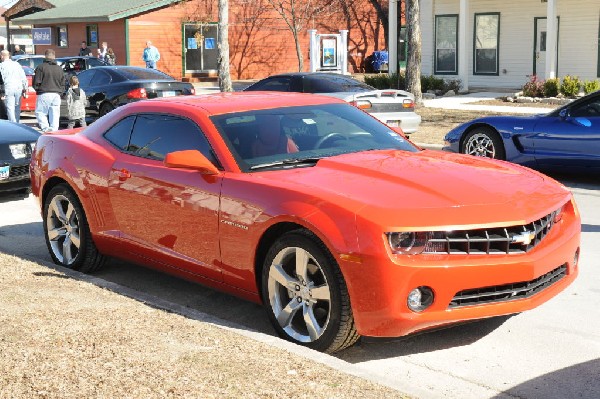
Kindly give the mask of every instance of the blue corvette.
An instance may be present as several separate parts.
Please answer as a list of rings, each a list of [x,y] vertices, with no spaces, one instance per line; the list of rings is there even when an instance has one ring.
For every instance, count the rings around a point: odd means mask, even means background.
[[[479,118],[456,127],[445,136],[445,150],[479,156],[505,160],[535,168],[548,169],[576,167],[596,168],[600,169],[600,90],[561,107],[547,114],[531,116],[494,116]]]

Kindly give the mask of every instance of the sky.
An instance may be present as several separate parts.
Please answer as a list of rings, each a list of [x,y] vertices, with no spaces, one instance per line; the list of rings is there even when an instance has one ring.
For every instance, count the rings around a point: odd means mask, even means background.
[[[7,8],[8,8],[14,4],[18,0],[0,0],[0,6]]]

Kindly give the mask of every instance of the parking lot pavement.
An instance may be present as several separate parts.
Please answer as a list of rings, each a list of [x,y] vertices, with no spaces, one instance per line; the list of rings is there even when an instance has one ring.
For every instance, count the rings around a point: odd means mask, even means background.
[[[330,359],[332,367],[357,375],[361,373],[368,378],[420,398],[539,398],[574,397],[589,399],[600,397],[600,380],[596,377],[600,366],[600,292],[597,283],[600,279],[600,272],[596,259],[600,258],[600,212],[600,184],[594,177],[554,176],[571,188],[576,198],[582,217],[582,240],[579,278],[567,290],[537,309],[510,317],[493,318],[440,331],[397,339],[364,339],[360,344],[341,353],[335,359],[324,354],[322,359]],[[263,310],[260,306],[172,277],[145,268],[122,262],[113,262],[105,269],[95,274],[96,278],[174,305],[174,309],[187,309],[243,326],[244,331],[258,331],[263,340],[277,343]],[[33,197],[23,197],[0,194],[0,251],[26,258],[50,261],[43,237],[41,217]]]

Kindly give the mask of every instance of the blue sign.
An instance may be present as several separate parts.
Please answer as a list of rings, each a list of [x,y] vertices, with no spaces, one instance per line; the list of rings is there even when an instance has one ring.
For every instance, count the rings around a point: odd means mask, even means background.
[[[213,38],[205,38],[205,49],[215,49],[215,39]]]
[[[52,32],[51,28],[31,28],[32,33],[33,45],[52,45],[52,36],[51,32]]]

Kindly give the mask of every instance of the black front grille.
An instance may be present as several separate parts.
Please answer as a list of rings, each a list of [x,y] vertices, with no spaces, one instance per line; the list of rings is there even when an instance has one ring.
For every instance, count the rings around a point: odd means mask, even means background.
[[[567,268],[565,264],[533,280],[527,282],[523,282],[473,289],[469,289],[458,292],[453,298],[448,307],[455,308],[488,303],[511,301],[530,297],[549,287],[566,276],[566,272]]]
[[[537,246],[548,233],[553,226],[555,218],[560,209],[529,224],[499,228],[466,230],[442,232],[433,232],[425,248],[424,253],[435,254],[517,254],[527,252]]]
[[[20,165],[16,166],[11,166],[10,168],[10,172],[9,177],[12,178],[20,177],[25,176],[29,176],[29,165]]]

